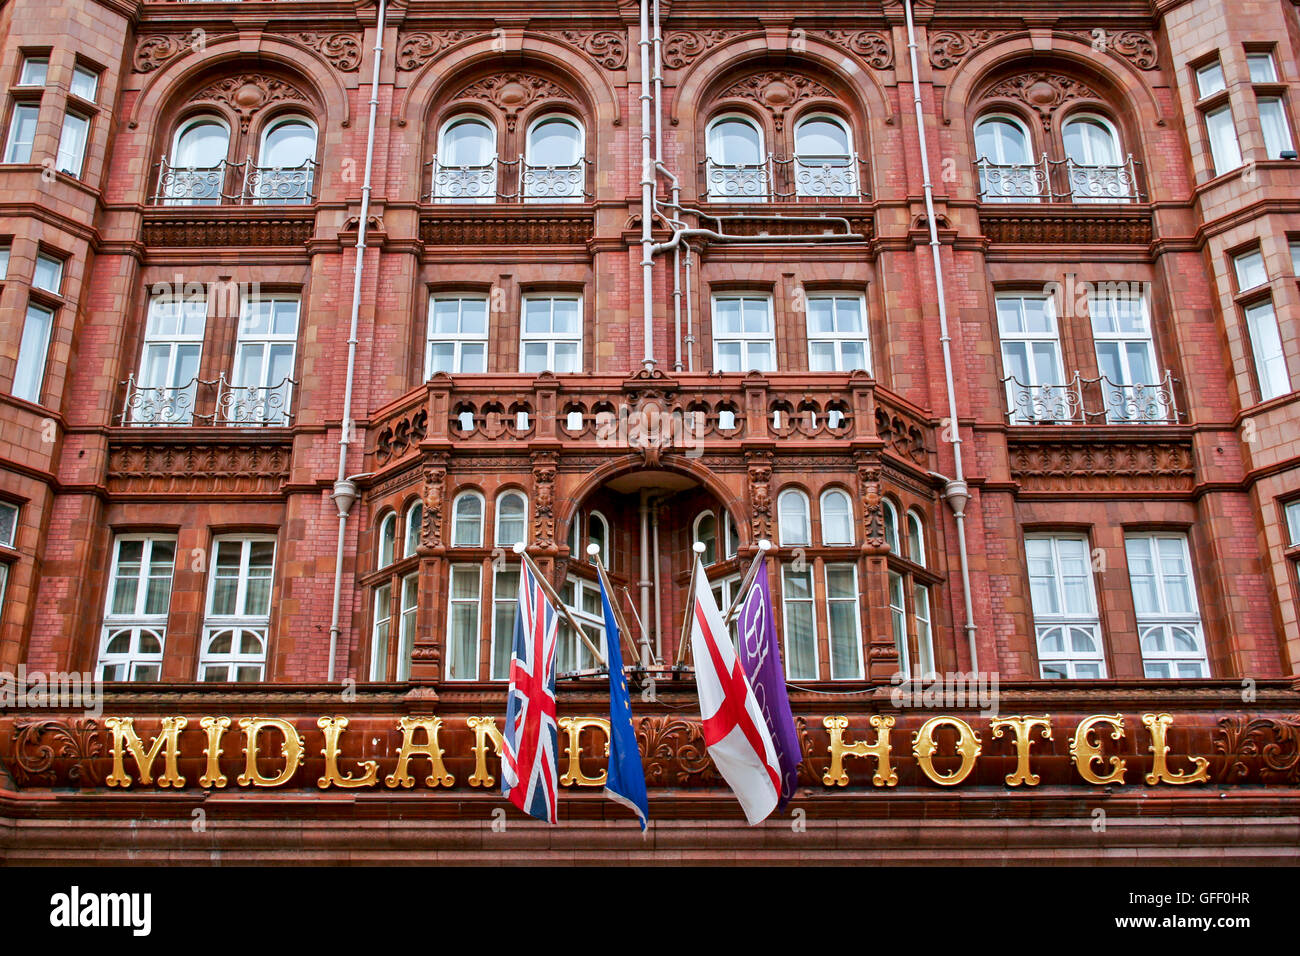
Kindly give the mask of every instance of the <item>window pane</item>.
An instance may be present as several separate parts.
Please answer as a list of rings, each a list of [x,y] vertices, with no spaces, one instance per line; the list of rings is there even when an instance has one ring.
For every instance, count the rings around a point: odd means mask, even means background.
[[[48,344],[54,313],[34,304],[29,304],[21,338],[12,392],[14,396],[35,403],[39,402],[46,364]]]

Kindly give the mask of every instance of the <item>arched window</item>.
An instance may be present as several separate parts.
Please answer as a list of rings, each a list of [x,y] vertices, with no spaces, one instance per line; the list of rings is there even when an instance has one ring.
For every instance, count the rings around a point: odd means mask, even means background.
[[[526,201],[541,202],[579,202],[583,200],[585,183],[584,137],[582,128],[576,120],[567,115],[553,114],[538,119],[530,125],[526,140],[525,166],[523,184],[523,194]]]
[[[1072,197],[1075,202],[1086,203],[1127,201],[1135,197],[1133,177],[1121,153],[1118,134],[1110,121],[1098,115],[1085,113],[1072,115],[1062,127],[1063,146],[1067,160],[1067,173]]]
[[[457,496],[453,505],[452,547],[481,547],[483,538],[483,511],[484,505],[482,496],[476,492],[468,491]]]
[[[884,498],[883,503],[886,542],[890,550],[896,554],[900,553],[899,544],[899,532],[897,510],[890,499]]]
[[[713,511],[704,511],[697,516],[694,523],[693,538],[695,542],[704,544],[705,550],[701,557],[703,564],[707,566],[714,564],[717,560],[717,522]]]
[[[496,506],[495,545],[502,547],[511,547],[518,542],[526,542],[527,508],[527,499],[521,492],[509,491],[498,496]]]
[[[378,568],[390,566],[394,560],[397,517],[395,513],[390,512],[380,521],[378,540]]]
[[[1030,135],[1025,126],[1017,119],[1004,115],[990,115],[977,121],[974,130],[977,163],[979,167],[981,199],[987,202],[1038,202],[1046,193],[1048,185],[1045,170],[1034,165]]]
[[[733,114],[717,118],[708,126],[707,137],[708,156],[706,176],[709,199],[767,200],[771,191],[761,130],[750,118]]]
[[[173,141],[171,155],[166,168],[162,172],[159,192],[168,205],[219,205],[223,200],[230,135],[230,130],[224,120],[214,115],[202,115],[189,118],[177,128]]]
[[[726,558],[731,558],[737,555],[739,546],[740,536],[738,527],[732,514],[724,507],[722,513],[724,517],[724,553]]]
[[[926,559],[923,526],[920,516],[916,511],[909,509],[906,515],[906,519],[908,550],[908,558],[920,566],[926,566]]]
[[[811,544],[808,500],[806,495],[798,489],[786,489],[778,496],[778,514],[780,545],[785,546],[803,546]]]
[[[442,127],[433,166],[433,197],[435,201],[445,203],[491,203],[495,201],[497,190],[497,136],[495,127],[482,117],[475,115],[463,115],[449,120]]]
[[[316,128],[310,120],[300,116],[287,116],[271,121],[263,131],[256,169],[248,172],[248,188],[253,198],[264,204],[292,204],[309,202],[312,197],[316,149]]]
[[[853,523],[852,510],[848,494],[841,489],[831,489],[824,492],[821,498],[821,516],[823,545],[853,545]]]
[[[607,570],[611,567],[610,531],[608,521],[599,511],[593,511],[589,514],[587,523],[588,543],[598,545],[600,549],[600,558]]]
[[[818,114],[801,119],[794,130],[795,159],[794,176],[797,195],[817,197],[833,196],[840,197],[856,196],[858,191],[856,166],[850,133],[845,123],[835,116]]]
[[[403,557],[410,557],[415,555],[420,544],[423,518],[423,506],[421,501],[417,500],[407,510],[405,521],[405,544]]]

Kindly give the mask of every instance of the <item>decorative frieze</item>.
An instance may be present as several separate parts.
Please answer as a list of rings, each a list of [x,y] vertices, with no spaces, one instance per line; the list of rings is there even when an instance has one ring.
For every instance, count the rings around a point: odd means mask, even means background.
[[[1195,475],[1193,453],[1190,444],[1172,441],[1098,442],[1046,440],[1015,441],[1009,449],[1011,474],[1021,485],[1022,490],[1033,492],[1113,492],[1130,494],[1141,491],[1186,491],[1192,488]]]
[[[238,216],[229,216],[206,207],[200,214],[199,207],[168,207],[149,209],[142,224],[143,240],[147,246],[155,248],[248,247],[271,246],[301,247],[313,236],[316,220],[310,215],[286,214],[282,207],[275,209],[273,215],[241,209]]]
[[[1153,235],[1151,215],[1148,211],[1132,212],[1122,210],[1106,211],[1044,211],[1032,210],[1023,212],[980,212],[980,222],[982,234],[992,243],[1045,245],[1050,244],[1082,245],[1105,244],[1130,244],[1145,245],[1151,242]]]
[[[230,441],[195,442],[183,441],[114,443],[110,447],[106,481],[109,492],[116,494],[177,495],[215,494],[267,495],[278,493],[289,474],[290,450],[287,437],[284,444]]]

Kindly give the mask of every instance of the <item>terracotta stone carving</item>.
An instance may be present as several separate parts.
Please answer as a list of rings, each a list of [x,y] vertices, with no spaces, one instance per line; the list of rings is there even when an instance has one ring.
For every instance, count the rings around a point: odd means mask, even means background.
[[[230,107],[240,118],[241,130],[246,132],[252,117],[264,107],[280,102],[309,103],[309,99],[300,89],[281,79],[263,74],[243,74],[225,78],[205,88],[193,99],[197,102],[220,102]]]
[[[296,38],[306,45],[319,52],[337,69],[343,72],[354,72],[358,70],[362,56],[360,35],[344,33],[300,33]]]

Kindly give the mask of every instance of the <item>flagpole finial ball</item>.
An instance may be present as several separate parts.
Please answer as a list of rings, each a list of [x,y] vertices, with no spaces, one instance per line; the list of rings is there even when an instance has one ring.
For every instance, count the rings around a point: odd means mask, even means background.
[[[706,549],[705,543],[696,541],[693,546],[693,549],[696,554],[703,554]]]
[[[759,539],[758,546],[761,551],[766,551],[771,550],[773,546],[771,541],[767,539]]]
[[[587,547],[586,551],[589,556],[595,556],[599,554],[601,549],[599,544],[594,543],[590,543]]]
[[[521,541],[522,542],[516,542],[512,547],[513,552],[517,554],[522,554],[526,548],[525,544]]]

